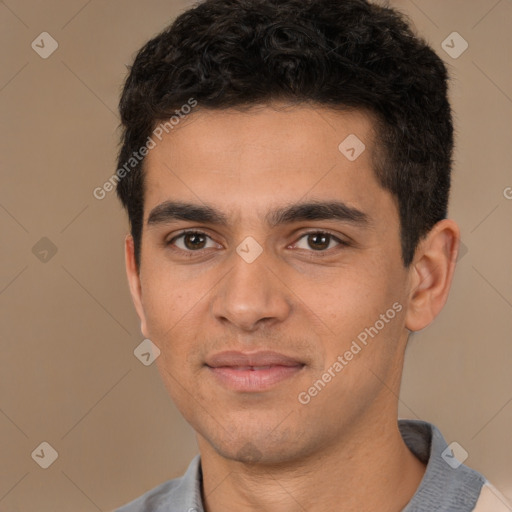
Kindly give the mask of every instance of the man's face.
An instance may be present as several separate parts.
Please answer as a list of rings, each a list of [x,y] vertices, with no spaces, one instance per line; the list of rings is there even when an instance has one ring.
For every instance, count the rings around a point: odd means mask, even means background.
[[[396,404],[407,332],[404,319],[410,284],[408,271],[402,266],[397,205],[390,193],[379,186],[372,170],[373,136],[371,120],[367,115],[307,107],[282,109],[263,107],[242,113],[235,110],[197,111],[170,132],[146,157],[144,221],[140,274],[140,300],[135,297],[144,335],[152,340],[162,352],[156,362],[166,387],[182,414],[198,433],[200,442],[226,457],[241,460],[284,461],[304,457],[343,442],[354,429],[384,416],[396,419]],[[198,216],[200,210],[190,210],[197,220],[185,220],[164,203],[177,202],[215,209],[226,221]],[[297,208],[280,217],[272,212],[310,203],[343,203],[334,217],[310,208],[302,216]],[[338,146],[352,133],[366,145],[365,150],[353,161],[354,138],[340,150]],[[193,233],[180,237],[184,229]]]

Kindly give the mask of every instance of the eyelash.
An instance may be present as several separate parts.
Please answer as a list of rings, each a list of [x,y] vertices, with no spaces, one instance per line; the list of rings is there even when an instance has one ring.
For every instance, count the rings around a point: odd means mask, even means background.
[[[172,251],[179,252],[186,257],[193,257],[206,249],[199,249],[194,251],[181,249],[179,248],[173,247],[173,243],[180,238],[190,234],[207,236],[206,237],[212,239],[207,233],[199,230],[184,230],[164,244],[172,250]],[[306,232],[302,233],[296,243],[303,238],[311,234],[326,235],[330,237],[330,240],[334,240],[338,243],[338,247],[349,247],[351,244],[346,241],[342,240],[328,231],[316,230]],[[312,253],[316,256],[322,257],[331,255],[330,254],[331,249],[320,250],[316,251],[312,250],[306,251]]]

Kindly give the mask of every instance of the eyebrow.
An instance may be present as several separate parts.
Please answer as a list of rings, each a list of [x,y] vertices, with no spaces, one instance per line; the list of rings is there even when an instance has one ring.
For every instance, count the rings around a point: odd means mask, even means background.
[[[295,203],[277,208],[267,213],[265,217],[267,224],[271,227],[299,221],[328,220],[336,220],[367,227],[370,223],[370,217],[365,213],[340,201],[313,201],[304,203]],[[177,201],[165,201],[152,209],[148,217],[147,224],[154,225],[168,223],[178,220],[215,224],[222,226],[229,226],[228,217],[222,212],[214,207]]]

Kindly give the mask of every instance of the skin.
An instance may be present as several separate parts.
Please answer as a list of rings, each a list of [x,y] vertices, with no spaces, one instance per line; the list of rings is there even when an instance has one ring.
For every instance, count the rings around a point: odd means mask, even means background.
[[[126,265],[131,292],[144,335],[162,350],[156,364],[171,398],[197,433],[203,469],[203,499],[207,512],[239,511],[400,511],[414,495],[426,468],[405,446],[397,426],[399,388],[408,333],[426,327],[444,307],[452,280],[459,241],[459,227],[450,219],[439,222],[420,243],[410,268],[404,268],[401,257],[397,203],[390,193],[379,186],[371,167],[375,146],[372,118],[361,111],[339,112],[319,107],[272,104],[242,112],[235,110],[196,110],[161,141],[145,158],[146,185],[140,270],[135,266],[132,237],[126,236]],[[301,360],[305,366],[292,377],[261,393],[234,392],[219,382],[205,364],[205,358],[224,350],[256,351],[273,350]],[[342,202],[367,214],[368,224],[360,225],[341,220],[300,220],[272,227],[266,223],[265,214],[276,206],[313,200]],[[299,403],[298,394],[308,390],[366,328],[373,325],[397,301],[403,308],[308,404]],[[181,220],[146,224],[151,210],[169,199],[216,207],[229,218],[228,226]],[[337,147],[350,134],[355,134],[367,147],[355,161],[349,161]],[[235,251],[247,236],[253,237],[264,251],[250,264]],[[184,229],[197,229],[207,234],[199,251],[182,237],[166,245]],[[322,250],[307,232],[327,232],[350,244],[344,247],[331,238]]]

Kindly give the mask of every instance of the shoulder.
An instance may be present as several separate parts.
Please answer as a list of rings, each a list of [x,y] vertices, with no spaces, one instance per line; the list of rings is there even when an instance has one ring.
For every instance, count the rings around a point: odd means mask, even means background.
[[[198,511],[202,510],[200,490],[201,486],[201,473],[200,458],[198,454],[191,462],[185,474],[181,477],[167,481],[155,487],[136,499],[115,510],[114,512],[186,512],[190,510]]]
[[[159,511],[168,504],[179,485],[181,478],[167,481],[155,487],[136,499],[115,510],[115,512],[144,512],[148,511],[155,512]]]
[[[462,446],[455,442],[448,444],[438,428],[433,424],[419,420],[399,420],[399,428],[405,442],[414,455],[426,465],[426,470],[423,478],[416,492],[406,507],[402,512],[446,512],[512,512],[507,506],[507,502],[488,481],[485,476],[463,463],[467,455]]]
[[[474,509],[474,512],[512,512],[512,505],[490,482],[486,481],[482,487],[479,497]]]

